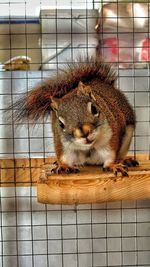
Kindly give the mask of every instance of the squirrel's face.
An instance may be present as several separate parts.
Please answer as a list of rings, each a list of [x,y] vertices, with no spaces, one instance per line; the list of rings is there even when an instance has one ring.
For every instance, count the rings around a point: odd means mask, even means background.
[[[55,110],[58,122],[57,122],[59,129],[60,134],[61,132],[61,137],[63,140],[63,142],[68,142],[72,144],[76,149],[80,149],[84,150],[88,149],[93,146],[101,132],[101,127],[104,125],[105,119],[99,109],[92,97],[86,94],[71,94],[60,100],[56,100],[57,102],[53,101],[53,110]]]

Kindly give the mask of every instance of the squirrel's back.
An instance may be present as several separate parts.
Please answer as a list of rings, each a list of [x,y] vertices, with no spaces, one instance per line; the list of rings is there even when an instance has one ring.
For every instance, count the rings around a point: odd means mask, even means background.
[[[93,91],[97,96],[99,100],[101,99],[105,102],[106,106],[111,112],[118,122],[122,123],[124,119],[126,125],[130,124],[134,125],[135,123],[135,114],[132,107],[129,102],[128,100],[122,91],[116,88],[114,84],[112,85],[104,83],[96,79],[90,83],[91,88],[93,88]]]

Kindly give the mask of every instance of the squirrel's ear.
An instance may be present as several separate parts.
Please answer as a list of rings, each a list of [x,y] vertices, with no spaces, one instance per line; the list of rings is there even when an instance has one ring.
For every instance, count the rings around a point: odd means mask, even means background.
[[[56,111],[58,110],[59,100],[55,98],[52,98],[51,100],[51,104],[50,105],[53,110]]]
[[[81,94],[79,93],[83,94],[87,94],[86,95],[90,93],[91,91],[90,87],[86,85],[82,82],[80,81],[78,85],[78,93]]]
[[[82,82],[80,81],[78,85],[78,92],[77,90],[78,94],[83,94],[88,96],[94,100],[95,100],[95,98],[93,94],[90,86],[86,85]]]

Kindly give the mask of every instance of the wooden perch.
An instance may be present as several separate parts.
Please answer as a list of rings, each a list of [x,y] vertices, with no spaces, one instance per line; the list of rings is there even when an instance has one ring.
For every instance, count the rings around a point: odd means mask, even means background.
[[[38,182],[37,188],[38,200],[39,202],[44,203],[62,204],[97,203],[107,201],[132,200],[150,198],[150,162],[148,159],[148,155],[136,155],[140,163],[140,166],[135,168],[129,168],[129,177],[114,177],[114,175],[110,173],[104,173],[97,167],[87,167],[81,168],[81,172],[77,174],[59,175],[48,175],[48,180],[45,182]],[[41,169],[44,175],[45,169],[49,170],[49,166],[54,162],[55,158],[46,158],[45,160],[41,158],[31,159],[0,159],[0,186],[27,186],[36,185],[38,180],[41,175]]]
[[[79,174],[58,175],[52,175],[47,178],[49,178],[46,182],[38,183],[37,193],[38,201],[42,203],[53,204],[75,204],[98,203],[108,201],[133,200],[150,198],[150,161],[144,161],[140,163],[140,167],[133,168],[129,168],[129,177],[114,177],[114,175],[110,173],[105,173],[101,171],[99,167],[84,167]]]

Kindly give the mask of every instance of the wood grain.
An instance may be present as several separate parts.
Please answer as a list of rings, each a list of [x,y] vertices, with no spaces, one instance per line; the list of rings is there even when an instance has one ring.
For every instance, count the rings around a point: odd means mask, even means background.
[[[110,173],[104,173],[97,167],[87,167],[81,170],[80,174],[62,175],[54,175],[50,177],[46,183],[38,183],[37,191],[38,195],[38,200],[40,203],[55,204],[77,204],[98,203],[108,201],[132,200],[139,199],[143,199],[150,198],[150,160],[145,162],[141,162],[141,167],[131,168],[129,172],[129,177],[114,177],[114,175]]]
[[[13,185],[20,186],[28,186],[32,184],[36,184],[39,178],[42,166],[46,162],[50,164],[51,164],[54,159],[55,158],[50,158],[45,161],[44,160],[44,159],[39,158],[35,158],[29,159],[25,158],[19,159],[4,159],[0,160],[0,186],[15,186]]]
[[[140,161],[140,167],[136,168],[129,168],[129,177],[125,178],[119,177],[115,178],[112,173],[105,173],[98,167],[87,167],[81,168],[81,172],[77,174],[65,175],[49,175],[47,183],[38,183],[37,187],[38,201],[42,203],[64,204],[83,203],[97,203],[107,201],[112,201],[148,198],[150,197],[150,163],[148,155],[137,155],[137,157]],[[4,159],[0,160],[0,186],[27,186],[36,185],[41,175],[41,171],[47,169],[55,159],[53,158],[42,159],[42,158],[23,159]]]

